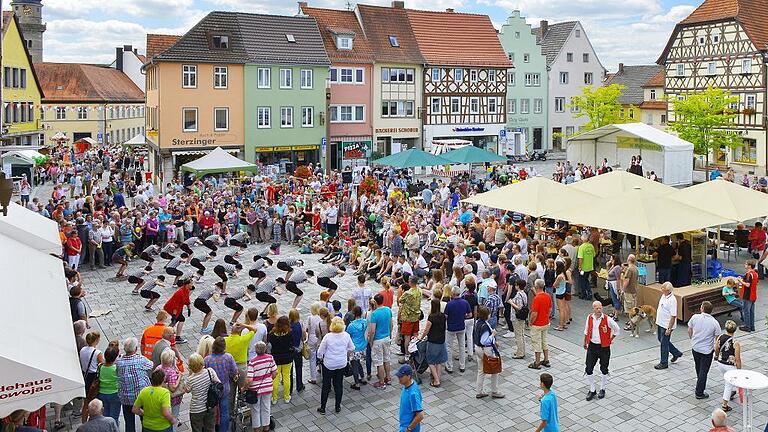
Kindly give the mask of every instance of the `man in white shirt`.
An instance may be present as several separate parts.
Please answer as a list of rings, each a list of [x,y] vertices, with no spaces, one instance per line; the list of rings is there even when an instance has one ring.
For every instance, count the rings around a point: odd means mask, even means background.
[[[429,268],[428,264],[422,254],[420,250],[415,260],[415,267],[413,270],[414,274],[419,277],[426,277],[429,272]]]
[[[588,316],[585,323],[584,336],[584,342],[583,346],[586,351],[586,367],[585,372],[590,389],[585,400],[592,401],[596,395],[598,399],[604,398],[606,389],[609,371],[610,351],[610,346],[613,340],[620,332],[620,328],[612,318],[603,313],[603,307],[600,301],[595,301],[592,306],[594,312]],[[602,374],[601,381],[601,388],[598,395],[596,391],[596,386],[593,371],[598,359],[600,363],[600,370]]]
[[[668,368],[668,359],[670,352],[672,355],[671,363],[674,363],[684,354],[670,341],[672,332],[676,328],[677,314],[677,301],[672,291],[674,286],[669,282],[664,282],[661,287],[662,295],[659,300],[656,317],[657,333],[658,340],[660,341],[660,362],[653,368],[660,370]]]
[[[704,301],[700,307],[700,313],[692,316],[688,323],[688,334],[692,344],[692,353],[694,360],[697,377],[695,392],[696,399],[705,399],[710,396],[705,392],[708,373],[711,366],[716,338],[722,333],[722,331],[719,323],[711,314],[713,307],[709,301]]]
[[[443,185],[439,190],[441,202],[441,205],[443,208],[447,208],[449,199],[451,195],[451,193],[450,188],[446,185],[448,184],[443,184]]]

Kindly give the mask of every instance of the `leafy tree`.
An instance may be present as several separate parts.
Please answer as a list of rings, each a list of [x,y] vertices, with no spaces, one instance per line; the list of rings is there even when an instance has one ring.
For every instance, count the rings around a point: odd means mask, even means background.
[[[670,129],[676,132],[680,138],[690,142],[694,145],[694,154],[705,156],[706,179],[709,179],[709,155],[711,151],[724,147],[735,148],[743,143],[739,136],[727,132],[731,127],[739,112],[730,107],[740,102],[738,96],[733,96],[729,91],[718,88],[709,87],[708,89],[701,92],[683,94],[683,99],[674,98],[670,100],[675,120],[669,124]]]
[[[589,120],[579,132],[581,133],[601,127],[606,125],[620,123],[625,123],[625,119],[621,114],[623,106],[619,101],[622,92],[626,87],[618,84],[612,84],[604,87],[598,87],[586,86],[582,88],[582,95],[573,97],[568,108],[576,108],[574,115],[576,118],[587,117]]]

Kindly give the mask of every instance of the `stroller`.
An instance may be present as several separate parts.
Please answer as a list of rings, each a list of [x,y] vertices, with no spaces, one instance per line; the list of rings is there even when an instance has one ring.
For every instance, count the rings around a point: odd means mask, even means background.
[[[422,382],[420,375],[428,370],[427,356],[427,341],[416,342],[416,340],[412,340],[408,347],[409,358],[409,362],[415,373],[414,378],[420,386]]]

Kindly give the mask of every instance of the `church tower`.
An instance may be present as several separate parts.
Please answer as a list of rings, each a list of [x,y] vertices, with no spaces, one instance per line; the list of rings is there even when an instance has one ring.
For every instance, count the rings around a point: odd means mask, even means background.
[[[19,22],[21,31],[27,45],[28,50],[34,63],[43,62],[43,34],[46,30],[46,26],[42,21],[42,0],[11,0],[11,6],[12,10]]]

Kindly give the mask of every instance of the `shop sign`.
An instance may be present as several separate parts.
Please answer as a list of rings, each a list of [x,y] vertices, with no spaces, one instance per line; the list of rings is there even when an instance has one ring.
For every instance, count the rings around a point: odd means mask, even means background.
[[[648,150],[653,151],[663,151],[662,146],[647,140],[636,137],[617,136],[617,148]]]
[[[378,128],[380,129],[375,129],[375,133],[377,134],[398,133],[417,133],[419,132],[419,128]]]
[[[295,151],[315,150],[319,149],[317,145],[302,145],[300,146],[292,146],[291,149]]]
[[[370,153],[372,145],[370,139],[365,141],[342,141],[342,149],[343,159],[364,159],[368,157]]]
[[[458,127],[451,129],[455,132],[480,132],[484,131],[485,128],[481,127]]]

